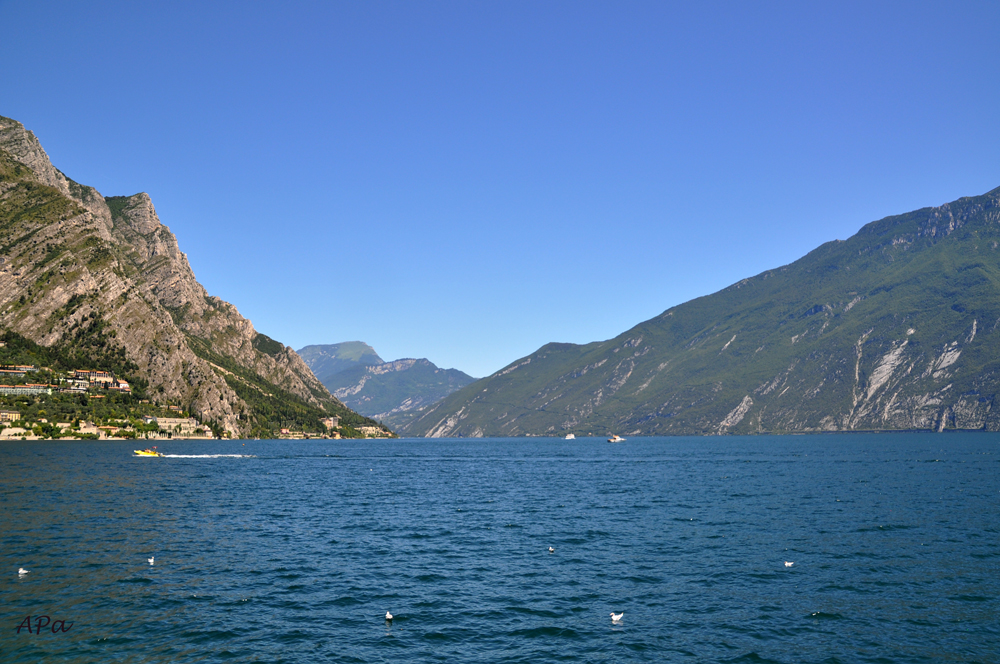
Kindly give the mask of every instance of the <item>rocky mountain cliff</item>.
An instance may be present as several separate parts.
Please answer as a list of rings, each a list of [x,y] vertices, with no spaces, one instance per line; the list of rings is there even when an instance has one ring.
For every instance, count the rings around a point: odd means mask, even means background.
[[[236,435],[265,434],[282,421],[316,420],[328,413],[369,425],[334,398],[293,350],[257,332],[233,305],[209,295],[197,281],[172,232],[160,222],[149,196],[143,193],[127,197],[104,197],[93,188],[78,184],[54,168],[35,136],[18,122],[0,116],[0,327],[15,331],[45,346],[72,342],[81,329],[91,329],[99,320],[103,344],[119,346],[148,384],[151,399],[181,404],[200,418]]]
[[[345,342],[337,344],[307,346],[297,351],[332,394],[352,409],[396,429],[419,417],[428,407],[457,390],[476,380],[457,369],[441,369],[426,359],[402,359],[384,363],[372,347],[362,342]]]
[[[609,341],[580,345],[552,343],[444,399],[401,430],[404,435],[441,436],[498,436],[584,434],[607,435],[736,434],[814,431],[1000,429],[1000,188],[987,194],[872,222],[848,240],[827,243],[792,264],[744,280],[717,293],[679,305]]]

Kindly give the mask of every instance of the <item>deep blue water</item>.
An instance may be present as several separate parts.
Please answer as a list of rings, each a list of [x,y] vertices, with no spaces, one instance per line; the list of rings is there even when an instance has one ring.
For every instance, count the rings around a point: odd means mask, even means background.
[[[636,438],[614,446],[601,440],[505,439],[472,440],[164,442],[161,451],[181,455],[238,454],[246,457],[135,458],[132,444],[105,442],[0,443],[0,662],[662,662],[1000,662],[1000,436],[989,434],[895,434],[720,438]],[[15,630],[29,614],[73,623],[68,632]],[[611,623],[610,612],[625,612],[620,624]]]

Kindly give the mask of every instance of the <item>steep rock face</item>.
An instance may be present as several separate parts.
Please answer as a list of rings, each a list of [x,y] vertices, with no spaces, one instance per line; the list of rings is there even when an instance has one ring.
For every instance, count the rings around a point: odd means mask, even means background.
[[[232,305],[207,294],[194,275],[172,232],[162,225],[147,194],[104,199],[95,189],[74,183],[53,167],[34,135],[13,119],[0,118],[0,279],[0,323],[44,345],[53,345],[95,317],[107,322],[115,339],[148,380],[155,399],[184,404],[205,421],[214,421],[237,436],[248,431],[249,405],[231,388],[230,381],[246,381],[218,363],[245,370],[310,405],[335,410],[344,408],[321,384],[293,350],[257,333]],[[262,393],[259,386],[247,386]]]
[[[626,433],[647,435],[910,429],[941,430],[950,428],[1000,430],[1000,192],[999,188],[984,195],[873,222],[847,241],[829,242],[792,264],[742,281],[722,291],[679,305],[611,340],[587,345],[551,344],[443,400],[400,431],[406,435],[449,436],[486,436]]]
[[[230,358],[268,381],[316,405],[330,398],[328,392],[294,351],[270,340],[268,352],[260,351],[259,336],[248,319],[243,318],[232,304],[209,295],[196,279],[185,254],[180,251],[175,236],[160,221],[147,194],[141,193],[131,197],[110,199],[115,236],[122,245],[134,249],[129,255],[142,275],[147,292],[172,314],[178,327],[189,335],[209,342],[213,352]]]

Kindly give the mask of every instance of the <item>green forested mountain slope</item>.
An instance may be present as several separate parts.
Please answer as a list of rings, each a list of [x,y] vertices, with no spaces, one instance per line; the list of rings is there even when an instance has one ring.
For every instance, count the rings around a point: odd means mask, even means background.
[[[353,367],[383,364],[383,361],[372,347],[362,341],[351,341],[334,344],[310,345],[297,350],[298,354],[318,378],[322,382],[332,375]]]
[[[717,293],[676,306],[611,340],[584,345],[550,344],[446,398],[403,429],[404,436],[482,436],[580,434],[709,434],[833,430],[966,429],[1000,430],[1000,208],[1000,188],[987,194],[872,222],[848,240],[827,243],[792,264],[744,280]]]
[[[147,194],[106,198],[91,187],[78,184],[56,170],[35,136],[18,122],[0,116],[0,331],[10,330],[42,346],[59,349],[58,356],[88,358],[116,357],[152,401],[179,405],[221,432],[236,436],[269,435],[280,427],[322,431],[321,417],[338,414],[345,425],[375,424],[351,411],[331,395],[292,349],[257,332],[233,305],[207,293],[197,281],[173,234],[159,219]]]

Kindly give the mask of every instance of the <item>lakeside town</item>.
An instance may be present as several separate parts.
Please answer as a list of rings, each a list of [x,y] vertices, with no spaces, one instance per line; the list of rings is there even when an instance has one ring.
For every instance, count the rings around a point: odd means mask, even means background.
[[[54,439],[78,440],[132,439],[155,440],[182,439],[187,440],[228,438],[229,432],[199,421],[180,405],[151,403],[149,399],[136,398],[129,382],[110,371],[99,369],[75,369],[64,373],[32,365],[2,365],[0,369],[0,433],[0,440],[31,440]],[[341,439],[339,417],[321,418],[322,432],[310,432],[283,427],[275,428],[274,437],[280,439]],[[377,427],[360,427],[349,432],[358,437],[385,437],[385,432]]]
[[[0,385],[0,395],[7,406],[0,410],[0,439],[124,439],[128,438],[157,439],[183,438],[187,439],[214,438],[211,428],[200,423],[177,405],[155,406],[159,413],[121,414],[114,407],[105,417],[73,417],[61,422],[59,416],[69,410],[65,405],[72,405],[74,415],[81,410],[92,412],[97,411],[89,402],[112,399],[118,395],[131,395],[132,389],[128,381],[115,376],[110,370],[76,369],[62,374],[32,365],[6,365],[0,368],[0,378],[26,381]],[[50,413],[44,408],[33,408],[41,398],[63,396],[61,400],[44,399],[55,412]],[[148,400],[140,400],[139,405],[152,406]],[[12,404],[24,406],[15,410],[8,406]],[[45,382],[38,381],[38,377],[45,377]]]

